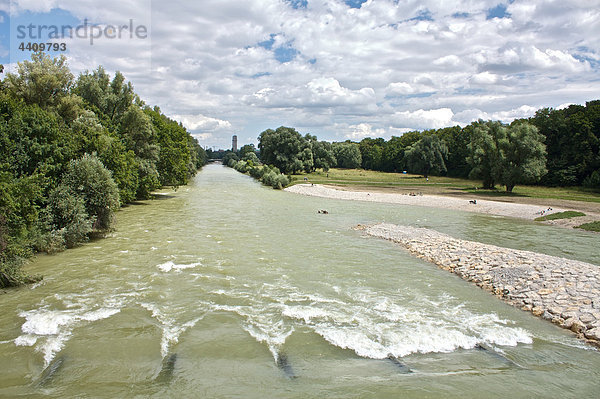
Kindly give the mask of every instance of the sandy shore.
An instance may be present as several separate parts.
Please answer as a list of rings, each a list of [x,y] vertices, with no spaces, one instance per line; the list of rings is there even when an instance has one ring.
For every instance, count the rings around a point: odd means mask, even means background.
[[[552,207],[552,211],[548,211],[549,206],[493,201],[482,199],[477,199],[476,204],[470,203],[469,199],[465,199],[445,196],[431,195],[420,195],[412,196],[407,194],[385,193],[374,191],[353,191],[341,190],[334,187],[324,185],[298,184],[285,189],[285,191],[310,196],[348,200],[355,200],[431,207],[480,213],[532,220],[540,216],[540,212],[544,211],[544,215],[569,210],[578,210]],[[585,219],[600,220],[600,215],[588,214]]]
[[[600,340],[600,272],[597,265],[532,252],[499,247],[481,243],[457,239],[430,229],[384,224],[378,224],[373,226],[358,226],[356,230],[362,230],[368,235],[389,240],[401,245],[414,255],[427,260],[494,294],[506,302],[550,321],[573,332],[599,346]]]

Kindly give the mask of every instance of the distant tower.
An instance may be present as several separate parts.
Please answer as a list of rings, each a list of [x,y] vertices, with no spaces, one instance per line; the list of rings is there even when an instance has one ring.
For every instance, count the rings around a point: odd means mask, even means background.
[[[237,135],[233,135],[232,140],[232,150],[233,152],[237,152]]]

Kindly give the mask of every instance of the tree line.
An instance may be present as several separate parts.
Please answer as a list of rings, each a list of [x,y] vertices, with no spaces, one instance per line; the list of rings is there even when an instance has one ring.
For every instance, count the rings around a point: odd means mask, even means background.
[[[600,190],[600,100],[587,102],[585,106],[574,105],[558,110],[547,108],[538,110],[532,118],[518,119],[509,124],[493,121],[478,120],[464,127],[457,126],[430,130],[408,132],[398,137],[394,136],[387,140],[380,138],[366,138],[359,142],[346,141],[332,143],[318,140],[316,136],[308,134],[302,135],[293,128],[282,126],[276,129],[267,129],[258,135],[260,161],[288,175],[314,172],[317,168],[327,171],[331,168],[359,168],[388,172],[407,172],[425,175],[440,175],[481,180],[483,188],[491,189],[501,184],[510,193],[517,184],[540,184],[550,186],[583,186]],[[248,168],[246,161],[229,151],[225,164],[243,170]]]
[[[118,71],[112,78],[102,67],[80,74],[76,79],[67,66],[65,57],[52,58],[42,53],[35,53],[31,60],[19,63],[15,74],[8,73],[0,83],[0,287],[17,285],[31,279],[22,273],[21,264],[36,251],[55,252],[78,245],[93,235],[100,235],[112,228],[115,220],[114,213],[119,206],[150,197],[152,191],[164,186],[183,186],[206,161],[206,153],[181,124],[165,116],[158,107],[147,106],[134,91],[133,87]]]

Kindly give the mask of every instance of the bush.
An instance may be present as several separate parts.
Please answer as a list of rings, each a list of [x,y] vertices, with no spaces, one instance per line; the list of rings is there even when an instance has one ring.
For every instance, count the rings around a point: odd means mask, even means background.
[[[37,277],[37,278],[28,277],[22,272],[21,268],[25,260],[21,258],[15,258],[10,260],[4,261],[0,261],[0,288],[11,287],[17,286],[23,284],[32,282],[37,281],[41,278]]]
[[[81,158],[70,162],[62,181],[61,185],[66,186],[60,190],[71,191],[74,197],[80,197],[83,202],[86,211],[93,223],[93,229],[101,231],[110,230],[114,221],[114,212],[119,206],[119,199],[118,188],[111,176],[111,174],[97,158],[95,155],[86,154]],[[61,204],[62,211],[76,212],[78,205],[74,202]],[[75,224],[78,224],[77,231],[83,231],[84,227],[83,219],[79,219]],[[77,234],[73,230],[73,234]]]
[[[589,188],[600,189],[600,171],[594,171],[591,175],[585,178],[583,182],[583,186]]]
[[[45,240],[41,249],[50,253],[58,251],[62,247],[71,248],[82,242],[86,241],[94,223],[96,217],[90,217],[86,211],[84,200],[82,196],[78,196],[67,186],[62,184],[50,193],[48,205],[46,209],[46,217],[50,232],[46,235]]]
[[[281,189],[289,184],[289,178],[281,173],[277,167],[271,166],[271,167],[267,165],[263,167],[261,182],[266,185],[270,186],[276,189]]]

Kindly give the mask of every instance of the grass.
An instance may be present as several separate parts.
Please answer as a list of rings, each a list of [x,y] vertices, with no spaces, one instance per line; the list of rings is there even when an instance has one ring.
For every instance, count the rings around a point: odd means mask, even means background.
[[[428,182],[423,176],[410,174],[382,172],[358,169],[330,169],[329,172],[318,171],[308,174],[292,175],[291,185],[304,183],[305,176],[311,183],[358,187],[391,189],[400,191],[404,190],[421,191],[427,193],[443,195],[456,194],[487,196],[498,199],[523,198],[533,198],[567,200],[600,203],[600,192],[594,191],[580,187],[550,187],[517,185],[511,194],[501,189],[485,190],[479,189],[481,181],[439,176],[430,176]]]
[[[577,226],[576,228],[582,229],[584,230],[596,232],[600,232],[600,221],[596,221],[594,222],[587,223]]]
[[[552,220],[565,219],[582,216],[585,216],[585,213],[580,212],[576,211],[563,211],[565,212],[560,212],[536,218],[535,221],[543,221]]]
[[[327,172],[318,171],[308,174],[293,175],[293,184],[304,183],[303,178],[307,177],[311,183],[318,184],[362,185],[388,187],[419,186],[441,185],[449,187],[474,188],[478,182],[463,179],[435,176],[430,176],[428,182],[423,176],[410,174],[380,172],[376,171],[357,169],[331,169]]]

